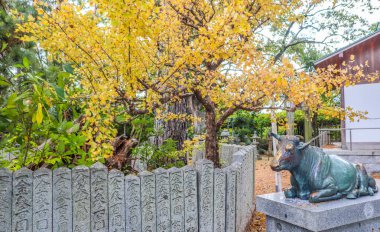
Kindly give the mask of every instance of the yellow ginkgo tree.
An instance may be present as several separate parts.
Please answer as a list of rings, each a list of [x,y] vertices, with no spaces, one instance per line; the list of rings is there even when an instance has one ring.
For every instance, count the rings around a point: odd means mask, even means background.
[[[75,68],[75,77],[72,84],[84,88],[73,97],[84,106],[88,123],[83,133],[87,136],[93,158],[107,156],[111,148],[110,141],[117,134],[112,122],[118,114],[125,114],[129,117],[138,114],[153,112],[159,117],[165,103],[178,101],[193,95],[203,106],[206,114],[206,156],[219,166],[219,160],[217,134],[224,121],[237,110],[259,111],[263,109],[277,109],[284,108],[284,101],[291,101],[295,106],[306,105],[312,110],[323,109],[321,94],[326,94],[345,85],[354,84],[364,77],[360,67],[352,67],[348,64],[344,70],[337,70],[333,67],[313,73],[296,72],[291,61],[283,60],[275,64],[260,48],[260,41],[255,33],[270,25],[281,26],[281,22],[302,20],[302,16],[296,14],[298,8],[308,2],[297,0],[228,0],[224,1],[206,0],[148,0],[144,1],[126,0],[90,0],[78,4],[68,1],[62,1],[52,8],[35,1],[38,14],[36,18],[30,17],[29,22],[18,26],[18,31],[23,34],[23,41],[36,41],[53,58],[72,64]],[[332,109],[344,116],[342,109]]]

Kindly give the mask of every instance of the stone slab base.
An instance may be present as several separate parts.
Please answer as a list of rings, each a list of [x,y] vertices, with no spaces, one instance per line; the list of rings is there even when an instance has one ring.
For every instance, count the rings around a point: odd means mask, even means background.
[[[376,218],[359,222],[331,229],[325,230],[322,232],[376,232],[380,231],[380,217]],[[312,231],[286,222],[269,216],[266,216],[266,226],[267,232],[308,232]]]
[[[376,232],[380,232],[380,193],[377,193],[373,196],[367,196],[352,200],[347,199],[343,199],[315,204],[311,203],[306,200],[294,199],[286,199],[283,192],[279,192],[257,196],[256,203],[257,211],[264,213],[267,217],[267,232],[295,232],[318,231],[359,232],[363,231]],[[377,180],[377,185],[380,186],[380,180]]]

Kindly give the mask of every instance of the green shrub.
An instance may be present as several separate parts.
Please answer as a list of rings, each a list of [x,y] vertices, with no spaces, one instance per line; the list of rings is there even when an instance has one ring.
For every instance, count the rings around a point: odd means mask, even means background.
[[[177,151],[177,142],[171,139],[169,139],[164,141],[162,145],[159,147],[156,146],[147,142],[142,143],[141,145],[133,149],[132,153],[132,157],[139,158],[142,162],[147,164],[148,170],[152,170],[160,167],[164,168],[179,167],[185,166],[185,162],[186,158],[182,154],[180,151]]]

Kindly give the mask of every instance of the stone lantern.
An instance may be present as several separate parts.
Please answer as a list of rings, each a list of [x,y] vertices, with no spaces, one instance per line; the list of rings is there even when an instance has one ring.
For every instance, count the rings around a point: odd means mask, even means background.
[[[254,131],[254,135],[252,137],[252,145],[258,145],[259,144],[258,139],[259,138],[257,134],[257,131]]]
[[[221,135],[220,135],[222,139],[226,139],[228,142],[228,140],[230,136],[230,134],[228,130],[226,129],[224,129],[221,133]]]

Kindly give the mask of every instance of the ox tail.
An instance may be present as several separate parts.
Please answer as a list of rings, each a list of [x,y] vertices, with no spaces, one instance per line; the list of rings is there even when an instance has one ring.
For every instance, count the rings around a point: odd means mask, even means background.
[[[369,176],[368,179],[368,186],[372,188],[375,193],[378,192],[378,187],[377,187],[375,179],[373,177]]]

